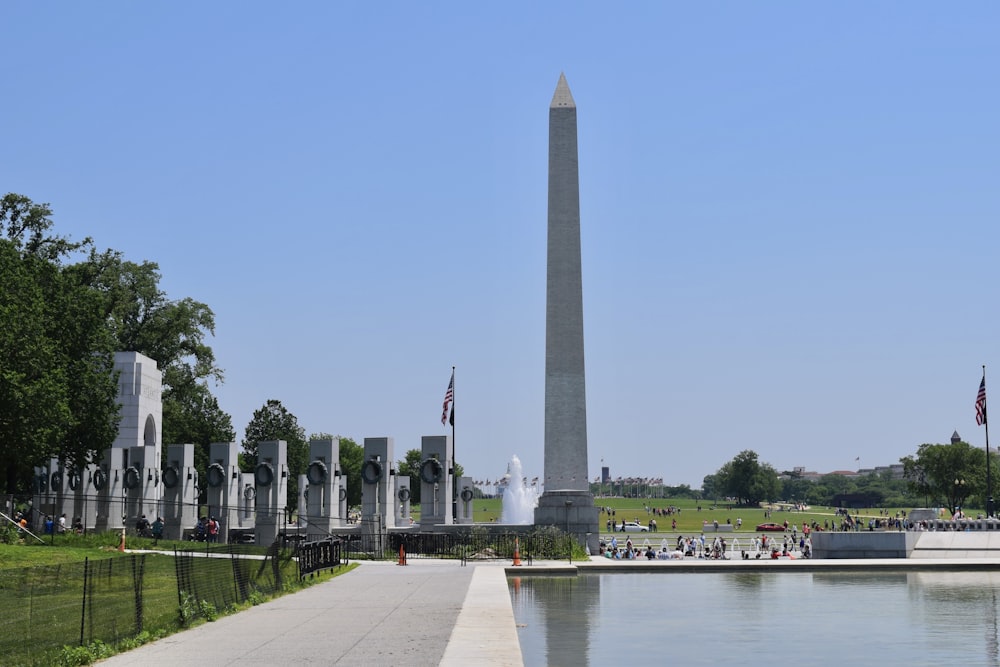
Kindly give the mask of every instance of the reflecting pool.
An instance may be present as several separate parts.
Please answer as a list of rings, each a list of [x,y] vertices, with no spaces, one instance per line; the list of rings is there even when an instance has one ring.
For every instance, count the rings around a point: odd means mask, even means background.
[[[998,665],[998,592],[1000,572],[906,572],[852,573],[735,572],[731,573],[599,574],[570,577],[510,577],[508,581],[525,665],[582,666],[672,664],[684,665],[761,664],[949,665]]]

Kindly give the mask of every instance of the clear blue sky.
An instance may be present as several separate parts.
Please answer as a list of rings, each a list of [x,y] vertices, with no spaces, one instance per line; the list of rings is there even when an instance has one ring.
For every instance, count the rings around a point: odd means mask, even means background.
[[[780,470],[799,465],[822,472],[895,463],[925,442],[946,442],[954,429],[975,445],[985,442],[973,409],[983,363],[1000,393],[996,267],[1000,243],[1000,39],[1000,5],[991,2],[701,3],[141,3],[22,3],[1,6],[0,187],[53,205],[57,231],[160,264],[167,294],[205,301],[216,313],[214,349],[227,381],[215,391],[241,439],[254,410],[273,397],[295,414],[307,433],[329,432],[355,438],[393,436],[398,459],[425,435],[442,433],[441,403],[452,366],[457,366],[457,458],[475,478],[496,478],[517,453],[528,476],[542,475],[547,141],[547,109],[560,72],[565,72],[578,106],[590,475],[604,462],[615,476],[650,476],[695,485],[746,447]]]

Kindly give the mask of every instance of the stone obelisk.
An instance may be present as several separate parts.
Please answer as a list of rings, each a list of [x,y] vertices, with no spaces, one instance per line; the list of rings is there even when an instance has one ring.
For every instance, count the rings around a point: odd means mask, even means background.
[[[545,387],[544,490],[535,513],[535,525],[555,525],[585,541],[589,533],[595,549],[598,536],[598,512],[594,505],[588,481],[586,407],[583,326],[581,249],[576,106],[565,77],[561,74],[550,106],[549,117],[549,154]]]

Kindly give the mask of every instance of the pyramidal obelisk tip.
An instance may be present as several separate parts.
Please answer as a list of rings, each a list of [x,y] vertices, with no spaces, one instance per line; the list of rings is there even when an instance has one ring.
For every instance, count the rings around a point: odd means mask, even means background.
[[[549,108],[564,107],[575,108],[575,102],[571,93],[564,73],[561,73]]]

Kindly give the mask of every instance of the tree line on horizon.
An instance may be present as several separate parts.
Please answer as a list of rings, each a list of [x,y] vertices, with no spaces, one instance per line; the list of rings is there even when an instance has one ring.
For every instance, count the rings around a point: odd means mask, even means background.
[[[987,459],[985,451],[962,441],[945,444],[921,444],[916,453],[899,459],[903,466],[903,479],[898,479],[887,473],[873,473],[854,477],[837,474],[824,475],[817,480],[806,479],[800,473],[785,471],[780,473],[771,465],[760,461],[757,452],[744,450],[704,479],[701,494],[704,498],[731,498],[744,505],[755,506],[764,501],[798,502],[810,505],[836,505],[837,497],[852,496],[866,499],[871,507],[945,507],[952,513],[970,507],[984,510],[987,506]],[[989,463],[991,482],[997,480],[1000,472],[996,456],[991,456]]]

